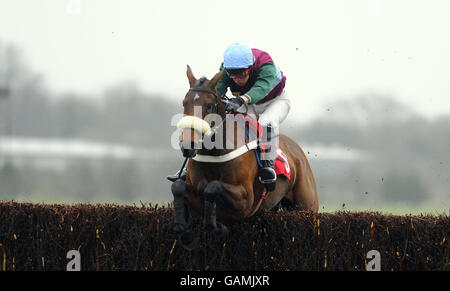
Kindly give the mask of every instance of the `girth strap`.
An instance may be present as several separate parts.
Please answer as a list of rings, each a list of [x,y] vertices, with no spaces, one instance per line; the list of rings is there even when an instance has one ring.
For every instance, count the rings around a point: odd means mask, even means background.
[[[250,217],[254,215],[259,209],[263,201],[266,199],[268,194],[266,189],[264,189],[264,191],[261,196],[260,201],[259,199],[258,203],[255,208],[249,216]]]

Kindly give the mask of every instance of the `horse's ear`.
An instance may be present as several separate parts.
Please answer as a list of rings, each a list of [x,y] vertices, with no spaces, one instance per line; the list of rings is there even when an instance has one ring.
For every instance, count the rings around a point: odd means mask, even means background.
[[[211,89],[215,89],[216,86],[218,82],[222,77],[224,72],[224,70],[222,70],[222,71],[216,74],[212,79],[209,84]]]
[[[193,74],[191,69],[189,65],[187,65],[187,76],[189,81],[190,87],[193,87],[194,85],[197,81]]]

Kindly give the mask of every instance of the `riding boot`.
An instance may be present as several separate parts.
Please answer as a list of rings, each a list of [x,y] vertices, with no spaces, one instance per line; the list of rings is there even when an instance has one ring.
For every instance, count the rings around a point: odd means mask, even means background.
[[[186,181],[186,167],[182,169],[182,172],[179,178],[180,170],[178,171],[174,174],[170,175],[166,177],[169,181],[174,182],[180,178],[181,179],[184,181]]]
[[[261,160],[263,168],[262,167],[259,171],[259,178],[260,182],[264,184],[268,192],[272,192],[275,188],[276,181],[277,177],[276,173],[274,169],[274,160]]]
[[[259,178],[260,182],[264,184],[268,192],[274,191],[277,177],[275,170],[274,170],[276,154],[276,149],[277,145],[275,141],[277,140],[272,138],[273,129],[270,125],[264,128],[267,135],[267,142],[260,142],[259,146],[261,154],[261,161],[262,167],[259,171]]]

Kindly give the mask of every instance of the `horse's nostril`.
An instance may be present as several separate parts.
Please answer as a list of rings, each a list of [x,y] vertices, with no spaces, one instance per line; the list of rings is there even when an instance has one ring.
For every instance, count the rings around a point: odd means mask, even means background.
[[[183,149],[183,151],[182,152],[184,157],[188,157],[191,158],[196,156],[196,154],[194,150],[190,149]]]
[[[195,149],[195,142],[181,142],[181,143],[180,147],[185,150],[191,150]]]
[[[182,151],[184,157],[193,157],[196,155],[195,152],[195,143],[193,142],[183,142],[185,143],[181,143],[180,147]]]
[[[200,149],[201,147],[201,143],[197,143],[193,141],[189,142],[188,141],[180,143],[181,147],[181,148],[186,149],[192,149],[192,150],[196,149]]]

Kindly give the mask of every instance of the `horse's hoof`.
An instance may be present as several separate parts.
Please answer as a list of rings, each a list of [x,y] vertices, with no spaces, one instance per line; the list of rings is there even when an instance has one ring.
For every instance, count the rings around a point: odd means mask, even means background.
[[[216,230],[217,228],[217,226],[215,226],[212,224],[204,224],[204,230],[207,232],[211,232]]]
[[[180,239],[183,244],[189,244],[193,241],[194,237],[194,234],[192,230],[189,229],[185,231],[180,235]]]
[[[175,223],[173,229],[176,234],[180,234],[184,232],[186,228],[185,225],[179,223]]]
[[[180,237],[180,242],[181,244],[185,249],[190,251],[198,247],[199,243],[199,239],[198,238],[196,239],[192,230],[187,230],[181,234]]]
[[[229,232],[228,228],[224,225],[220,223],[218,223],[216,229],[215,228],[214,233],[220,237],[227,237]]]

